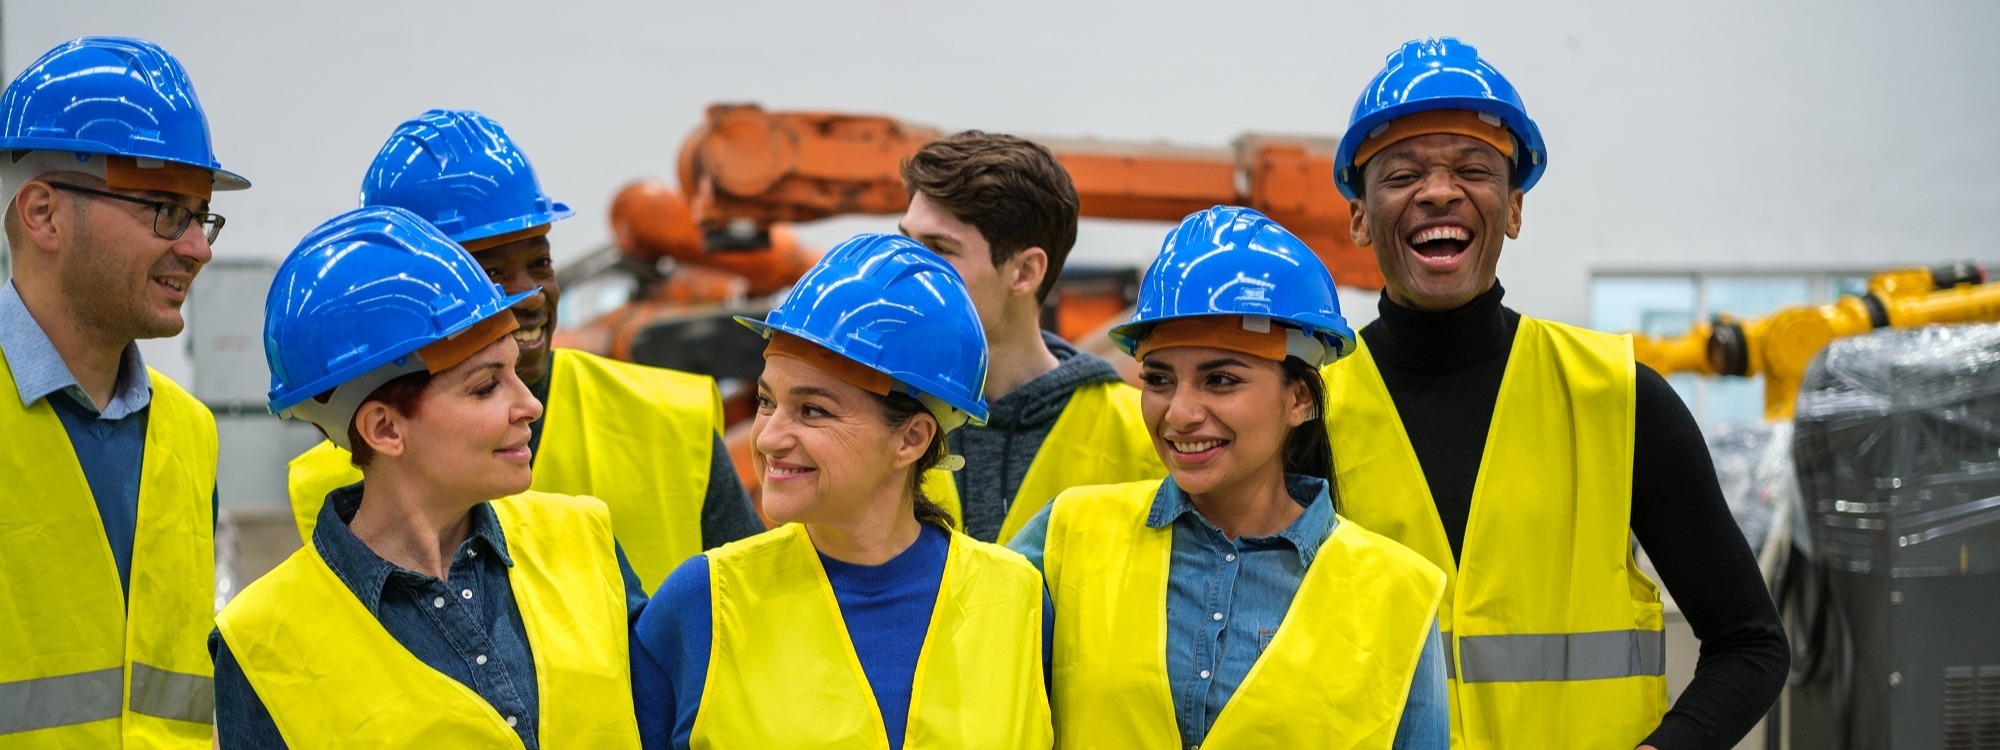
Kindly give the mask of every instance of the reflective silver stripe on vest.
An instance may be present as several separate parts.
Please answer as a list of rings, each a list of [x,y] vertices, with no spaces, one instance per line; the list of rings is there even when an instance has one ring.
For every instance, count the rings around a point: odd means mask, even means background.
[[[1462,682],[1471,683],[1586,680],[1664,675],[1665,636],[1663,631],[1630,630],[1564,634],[1492,635],[1460,637],[1458,644],[1460,663],[1456,665]]]
[[[4,683],[0,683],[0,736],[119,718],[121,714],[122,668],[110,669]]]
[[[132,666],[132,679],[130,705],[133,712],[161,718],[212,725],[214,713],[213,679],[207,676],[174,672],[135,662]]]

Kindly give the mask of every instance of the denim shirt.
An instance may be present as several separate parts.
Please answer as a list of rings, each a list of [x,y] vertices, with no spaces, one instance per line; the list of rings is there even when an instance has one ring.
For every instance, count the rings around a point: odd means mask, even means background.
[[[508,579],[511,560],[502,528],[489,504],[480,504],[471,511],[471,532],[453,556],[446,581],[399,567],[381,558],[353,534],[348,525],[361,504],[361,483],[333,490],[323,506],[311,541],[328,566],[391,636],[426,665],[472,689],[513,727],[528,750],[538,748],[539,699],[535,666],[524,623]],[[215,659],[217,726],[222,748],[265,748],[286,747],[267,708],[251,686],[218,633],[210,633],[210,647]],[[643,589],[620,549],[618,556],[627,589],[628,622],[636,619],[646,601]]]
[[[1286,475],[1286,491],[1304,510],[1288,527],[1271,536],[1229,538],[1202,515],[1172,479],[1163,482],[1145,521],[1150,528],[1173,527],[1166,610],[1166,660],[1170,692],[1183,745],[1192,748],[1201,744],[1219,714],[1273,638],[1320,547],[1339,522],[1325,480],[1301,475]],[[1434,625],[1416,672],[1395,741],[1395,748],[1446,748],[1449,740],[1441,641]],[[1049,508],[1044,508],[1009,545],[1041,567]]]

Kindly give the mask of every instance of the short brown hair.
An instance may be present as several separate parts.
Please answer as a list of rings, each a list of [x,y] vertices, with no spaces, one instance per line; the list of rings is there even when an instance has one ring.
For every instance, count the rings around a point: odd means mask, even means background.
[[[364,399],[362,403],[381,402],[406,417],[414,418],[420,414],[425,395],[433,377],[428,371],[418,370],[392,379],[379,386]],[[376,451],[363,440],[356,423],[351,416],[346,434],[351,448],[350,463],[357,469],[368,467],[377,456]],[[330,390],[322,399],[332,394]]]
[[[991,261],[996,267],[1029,247],[1040,247],[1049,255],[1048,271],[1037,292],[1037,301],[1046,301],[1076,240],[1079,200],[1069,173],[1045,146],[1014,136],[970,130],[932,141],[902,163],[901,172],[908,196],[920,192],[958,219],[978,229],[990,245]]]

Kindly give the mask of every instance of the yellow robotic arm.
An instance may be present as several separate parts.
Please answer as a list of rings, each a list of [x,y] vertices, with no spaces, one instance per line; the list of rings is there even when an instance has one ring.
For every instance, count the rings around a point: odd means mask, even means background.
[[[2000,282],[1988,282],[1984,269],[1968,261],[1925,268],[1899,268],[1872,275],[1866,294],[1844,296],[1834,302],[1813,306],[1788,306],[1756,318],[1738,319],[1719,314],[1713,323],[1698,323],[1682,336],[1664,339],[1634,335],[1635,358],[1664,375],[1679,372],[1765,378],[1765,417],[1769,420],[1791,419],[1801,378],[1812,358],[1832,340],[1886,327],[1908,328],[1934,324],[2000,321]]]

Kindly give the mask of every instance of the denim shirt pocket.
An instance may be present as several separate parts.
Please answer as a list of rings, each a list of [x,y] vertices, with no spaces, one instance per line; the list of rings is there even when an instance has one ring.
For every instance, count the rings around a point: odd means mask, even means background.
[[[1270,628],[1260,628],[1257,630],[1256,649],[1256,654],[1259,658],[1267,651],[1277,631],[1276,627]]]

